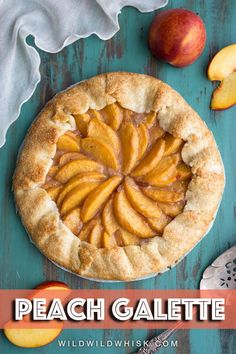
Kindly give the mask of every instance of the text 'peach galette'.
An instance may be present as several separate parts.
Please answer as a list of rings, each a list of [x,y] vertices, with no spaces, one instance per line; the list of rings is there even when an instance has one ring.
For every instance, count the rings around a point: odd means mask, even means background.
[[[212,222],[220,200],[224,185],[224,174],[220,155],[212,135],[204,123],[199,117],[176,92],[159,80],[144,75],[124,73],[112,73],[98,76],[77,85],[58,95],[50,101],[33,124],[27,136],[20,155],[14,179],[14,188],[17,205],[24,224],[36,245],[50,259],[69,270],[86,277],[100,279],[126,280],[133,279],[163,271],[175,263],[194,246],[206,232]]]

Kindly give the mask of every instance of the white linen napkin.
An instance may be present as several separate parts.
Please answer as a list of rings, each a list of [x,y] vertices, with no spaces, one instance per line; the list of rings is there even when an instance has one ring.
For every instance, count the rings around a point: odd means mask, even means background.
[[[8,127],[16,120],[19,115],[22,104],[28,100],[32,95],[40,79],[39,67],[40,63],[40,58],[38,52],[26,43],[26,37],[30,34],[34,36],[36,45],[41,49],[47,52],[54,53],[59,51],[68,45],[81,38],[87,37],[93,33],[97,34],[101,39],[106,40],[110,38],[119,30],[118,15],[123,7],[128,5],[135,7],[142,12],[152,11],[166,5],[169,0],[0,0],[0,82],[2,87],[0,95],[1,118],[0,131],[0,148],[5,142],[5,138]]]

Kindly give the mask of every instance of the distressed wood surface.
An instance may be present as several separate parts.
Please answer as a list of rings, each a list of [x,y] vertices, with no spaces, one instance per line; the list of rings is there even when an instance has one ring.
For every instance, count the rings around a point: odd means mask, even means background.
[[[20,116],[8,131],[6,145],[0,150],[1,182],[1,209],[0,288],[31,288],[43,281],[50,279],[64,281],[74,288],[118,289],[122,288],[143,289],[198,288],[203,270],[223,251],[235,244],[236,206],[235,202],[236,156],[235,152],[236,146],[236,106],[228,111],[214,112],[209,110],[209,103],[214,84],[207,80],[205,73],[208,61],[218,49],[235,41],[236,25],[236,0],[171,0],[167,8],[184,7],[200,14],[206,24],[208,37],[206,49],[200,59],[191,66],[183,69],[175,69],[170,66],[156,61],[151,55],[147,47],[147,38],[148,28],[155,13],[143,14],[132,8],[124,8],[119,18],[121,29],[110,41],[102,41],[94,35],[86,39],[78,41],[57,54],[50,54],[40,51],[42,80],[32,98],[24,105]],[[117,70],[131,71],[153,75],[165,81],[181,93],[192,106],[200,114],[214,134],[222,155],[226,169],[227,183],[222,203],[212,230],[177,267],[162,275],[148,280],[123,284],[104,284],[86,281],[59,269],[42,256],[30,242],[15,210],[11,188],[11,182],[18,150],[28,128],[36,115],[48,100],[57,92],[76,82],[102,72]],[[170,347],[160,350],[164,354],[206,354],[235,353],[236,341],[235,331],[199,330],[177,332],[173,338],[178,340],[178,348]],[[99,340],[110,339],[145,340],[158,332],[145,330],[133,331],[93,331],[65,330],[60,339],[92,339]],[[45,347],[26,351],[34,354],[55,353],[69,354],[77,352],[96,353],[134,353],[135,347],[109,348],[58,348],[56,341]],[[1,333],[0,338],[0,353],[25,353],[26,350],[12,346]]]

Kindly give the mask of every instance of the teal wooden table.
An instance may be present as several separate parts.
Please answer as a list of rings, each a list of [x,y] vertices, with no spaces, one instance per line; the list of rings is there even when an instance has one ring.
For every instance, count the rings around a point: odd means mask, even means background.
[[[6,144],[0,151],[1,181],[0,185],[1,205],[0,270],[0,288],[32,288],[40,282],[50,279],[64,281],[74,288],[118,289],[123,288],[148,289],[197,289],[203,270],[223,251],[236,243],[236,116],[236,107],[226,111],[216,112],[209,110],[209,103],[214,84],[207,80],[206,73],[207,63],[217,50],[236,41],[236,0],[171,0],[167,8],[184,7],[200,14],[206,24],[208,40],[205,50],[200,59],[191,66],[183,69],[177,69],[163,63],[157,62],[151,55],[147,47],[147,37],[148,29],[154,13],[142,14],[133,8],[124,8],[119,18],[121,29],[110,41],[101,41],[96,35],[76,42],[57,54],[50,54],[40,51],[42,79],[33,96],[24,106],[18,119],[8,131]],[[214,134],[223,158],[226,171],[227,181],[222,203],[212,230],[177,267],[162,275],[148,280],[130,283],[104,284],[83,280],[58,268],[51,263],[31,244],[15,210],[11,188],[11,183],[18,150],[28,128],[36,115],[50,98],[56,93],[72,84],[102,72],[116,71],[121,70],[148,74],[158,77],[180,92],[205,121]],[[161,349],[162,354],[218,354],[223,353],[232,354],[236,352],[236,338],[235,331],[227,330],[179,330],[172,339],[178,340],[178,346]],[[0,353],[14,353],[53,354],[57,353],[66,354],[80,352],[89,353],[134,353],[134,347],[108,348],[59,348],[56,340],[47,347],[27,350],[15,347],[9,343],[1,332],[0,339]],[[125,331],[66,330],[61,334],[60,339],[87,339],[104,340],[108,339],[143,340],[151,337],[158,332],[145,330]]]

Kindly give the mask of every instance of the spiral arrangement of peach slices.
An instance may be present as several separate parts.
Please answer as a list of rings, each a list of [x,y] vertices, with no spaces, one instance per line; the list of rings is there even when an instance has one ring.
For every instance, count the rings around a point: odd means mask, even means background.
[[[82,240],[90,243],[99,248],[110,248],[118,246],[134,245],[139,244],[144,240],[157,235],[161,236],[166,225],[183,210],[185,203],[185,193],[191,177],[191,169],[182,161],[181,152],[184,141],[165,132],[158,124],[155,112],[144,114],[139,114],[121,107],[116,102],[99,111],[90,109],[87,113],[75,116],[77,130],[67,132],[58,139],[57,150],[54,160],[43,187],[57,204],[62,219],[69,229]]]

